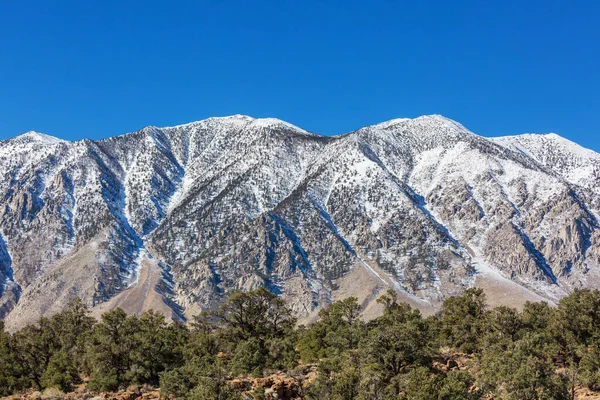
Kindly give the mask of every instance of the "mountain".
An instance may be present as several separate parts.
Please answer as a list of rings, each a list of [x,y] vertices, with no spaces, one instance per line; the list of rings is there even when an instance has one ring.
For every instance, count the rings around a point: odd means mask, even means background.
[[[435,310],[444,299],[474,285],[485,287],[491,302],[513,305],[542,298],[552,302],[579,287],[598,287],[600,256],[600,155],[555,135],[527,135],[489,139],[476,135],[455,121],[436,115],[389,121],[335,137],[318,136],[280,120],[235,115],[166,128],[151,127],[105,140],[70,142],[32,131],[0,143],[0,316],[13,329],[60,310],[71,299],[78,295],[100,312],[118,306],[134,313],[153,307],[178,320],[215,306],[231,291],[264,286],[286,299],[301,319],[310,320],[321,307],[337,298],[353,295],[361,299],[366,314],[377,312],[376,298],[388,288],[395,288],[405,300],[427,312]]]

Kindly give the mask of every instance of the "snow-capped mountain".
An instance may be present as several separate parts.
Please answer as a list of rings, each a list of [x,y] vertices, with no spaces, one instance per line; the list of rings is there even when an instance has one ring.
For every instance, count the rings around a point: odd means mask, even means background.
[[[434,309],[442,300],[476,284],[486,288],[491,301],[540,299],[555,300],[577,287],[598,287],[600,256],[600,155],[555,135],[527,135],[490,139],[480,137],[453,121],[438,115],[393,120],[333,138],[315,135],[283,121],[235,115],[166,128],[148,127],[136,132],[104,140],[68,142],[32,131],[0,143],[0,314],[12,328],[60,310],[72,297],[79,296],[101,311],[119,305],[133,312],[155,307],[179,319],[218,304],[230,291],[264,286],[287,299],[301,318],[310,318],[318,308],[339,297],[354,295],[361,299],[366,312],[376,312],[375,298],[387,288],[395,288],[406,300],[423,309]]]

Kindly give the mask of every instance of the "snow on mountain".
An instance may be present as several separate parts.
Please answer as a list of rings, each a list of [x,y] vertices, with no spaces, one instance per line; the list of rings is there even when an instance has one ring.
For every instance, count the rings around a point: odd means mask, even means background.
[[[572,184],[580,186],[599,194],[600,190],[600,154],[585,148],[556,134],[528,134],[495,138],[490,139],[502,145],[522,152],[558,174]]]
[[[105,140],[68,142],[32,131],[0,143],[0,280],[0,314],[14,327],[59,310],[76,294],[92,304],[104,303],[140,284],[148,265],[158,265],[163,271],[155,290],[177,318],[217,305],[231,290],[266,287],[288,300],[299,316],[307,317],[338,296],[358,295],[367,308],[386,287],[398,290],[409,301],[435,308],[444,299],[476,284],[491,287],[489,279],[513,283],[525,293],[554,300],[577,287],[597,287],[600,258],[600,232],[597,221],[600,156],[556,135],[528,135],[490,139],[476,135],[458,123],[438,115],[388,121],[336,137],[318,136],[281,120],[238,115],[215,118],[167,128],[150,127]]]

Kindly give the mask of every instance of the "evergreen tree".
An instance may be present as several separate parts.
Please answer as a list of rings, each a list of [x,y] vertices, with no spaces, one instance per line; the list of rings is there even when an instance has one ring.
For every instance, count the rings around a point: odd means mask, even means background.
[[[187,339],[187,330],[182,324],[176,323],[167,324],[164,316],[153,311],[147,311],[134,324],[136,329],[131,340],[134,344],[129,355],[130,365],[126,375],[127,381],[138,383],[147,383],[155,385],[159,384],[159,374],[164,371],[178,367],[183,363],[182,349]]]
[[[49,364],[50,360],[54,353],[60,350],[60,342],[54,331],[50,320],[46,318],[41,318],[37,325],[30,325],[22,329],[13,336],[15,353],[17,361],[23,368],[23,375],[21,379],[24,381],[29,381],[30,385],[38,389],[43,389],[41,379]]]
[[[65,351],[61,350],[52,355],[48,364],[48,366],[41,377],[42,386],[46,388],[57,388],[64,392],[72,391],[74,384],[81,382],[80,380],[77,369],[73,360]]]
[[[438,314],[438,318],[440,326],[440,338],[443,344],[465,352],[470,353],[477,351],[479,339],[481,338],[483,331],[483,325],[486,312],[485,296],[482,289],[476,288],[472,288],[464,291],[461,295],[449,298],[444,301],[442,308]]]
[[[77,297],[71,301],[63,311],[53,316],[50,320],[53,332],[57,339],[60,349],[65,352],[71,357],[76,359],[80,357],[83,350],[80,343],[78,343],[78,339],[90,332],[96,320],[90,316],[89,308],[82,302],[80,298]]]
[[[215,314],[228,335],[235,340],[247,340],[251,338],[263,338],[267,339],[281,337],[293,329],[296,321],[287,305],[273,293],[262,287],[250,292],[243,292],[239,291],[232,294],[224,303]]]
[[[575,290],[572,294],[561,299],[549,326],[557,345],[556,350],[556,358],[567,368],[571,397],[574,397],[576,386],[580,384],[594,386],[595,354],[600,344],[600,291],[587,289]],[[582,360],[586,361],[581,365]]]
[[[396,292],[388,291],[386,295],[382,296],[378,301],[384,305],[383,315],[371,322],[369,332],[362,346],[363,362],[367,362],[380,374],[383,385],[389,386],[391,382],[401,374],[404,374],[415,368],[429,365],[437,351],[435,343],[434,331],[428,322],[422,318],[420,312],[412,309],[408,304],[398,302]]]
[[[128,317],[122,309],[118,309],[103,314],[100,323],[96,324],[86,340],[87,342],[85,359],[91,374],[90,388],[100,391],[115,390],[122,384],[126,382],[126,377],[131,365],[131,357],[137,345],[134,335],[138,329],[138,319],[134,317]]]
[[[348,350],[357,348],[365,333],[365,325],[359,318],[361,308],[355,297],[350,297],[346,299],[334,302],[319,312],[319,320],[309,327],[301,329],[298,346],[301,359],[305,362],[313,362],[323,358],[329,358],[337,356]]]
[[[160,382],[161,392],[166,395],[172,395],[178,397],[188,396],[193,389],[206,382],[221,382],[217,385],[212,388],[222,388],[222,383],[226,378],[227,374],[221,358],[217,357],[221,347],[232,348],[229,344],[223,344],[215,321],[210,319],[208,315],[203,314],[198,317],[191,326],[186,342],[182,348],[184,364],[171,370],[164,371],[160,375]],[[194,396],[199,397],[201,389],[197,389]],[[230,393],[227,389],[223,393]]]
[[[485,346],[479,360],[479,364],[481,373],[479,378],[481,386],[501,398],[530,400],[547,399],[568,399],[568,383],[565,376],[557,373],[556,368],[547,352],[547,344],[542,336],[534,333],[525,335],[522,339],[513,342],[508,338],[501,339],[495,344],[489,344]]]
[[[29,387],[31,383],[29,379],[25,378],[26,371],[24,370],[25,366],[21,364],[13,345],[14,342],[8,333],[4,329],[4,322],[0,320],[0,396],[7,396],[17,391]]]
[[[283,300],[264,288],[260,288],[250,292],[235,292],[230,296],[214,315],[216,316],[220,329],[219,335],[222,342],[226,342],[232,350],[233,354],[230,367],[235,373],[252,373],[259,376],[267,366],[286,365],[295,364],[297,358],[294,348],[294,342],[286,339],[293,336],[293,332],[296,320]],[[224,346],[223,350],[228,350]]]

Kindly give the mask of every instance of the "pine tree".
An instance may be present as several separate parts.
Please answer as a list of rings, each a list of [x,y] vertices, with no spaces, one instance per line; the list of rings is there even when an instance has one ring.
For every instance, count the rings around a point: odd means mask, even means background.
[[[117,389],[122,383],[126,382],[126,377],[131,365],[131,356],[136,347],[134,335],[138,328],[138,321],[136,317],[128,317],[122,309],[118,308],[116,310],[108,312],[102,315],[101,322],[95,325],[87,340],[85,359],[91,374],[90,388],[100,391],[113,390]]]
[[[64,351],[60,350],[52,355],[46,369],[41,377],[41,383],[44,388],[57,388],[64,392],[68,392],[72,391],[74,384],[79,383],[80,381],[79,375],[73,359]]]

